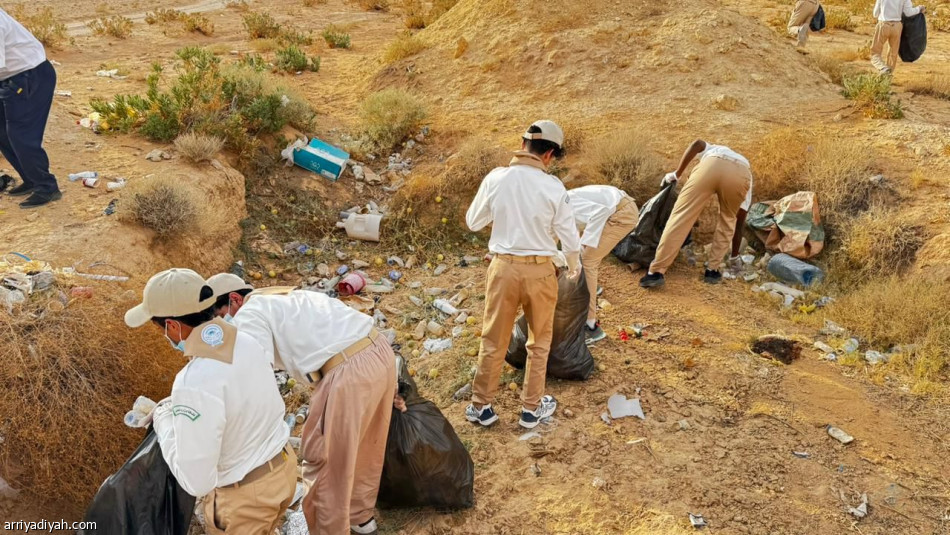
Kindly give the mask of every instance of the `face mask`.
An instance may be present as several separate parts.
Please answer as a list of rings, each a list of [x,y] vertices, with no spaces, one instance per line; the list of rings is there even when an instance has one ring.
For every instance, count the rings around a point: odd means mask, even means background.
[[[185,349],[185,340],[180,340],[177,344],[168,336],[167,329],[167,322],[165,328],[165,336],[172,348],[178,351],[183,353]]]
[[[233,316],[229,313],[227,313],[223,318],[224,321],[230,324],[232,324],[234,323],[233,319],[234,320]]]

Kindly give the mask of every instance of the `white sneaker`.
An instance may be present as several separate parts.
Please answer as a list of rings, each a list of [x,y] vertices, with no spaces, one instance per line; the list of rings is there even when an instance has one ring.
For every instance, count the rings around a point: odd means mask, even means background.
[[[802,25],[799,29],[797,39],[797,46],[801,47],[805,46],[807,40],[809,28],[808,25]]]
[[[376,523],[375,518],[371,518],[370,520],[363,524],[354,526],[350,525],[351,533],[361,535],[374,535],[378,532],[378,528]]]
[[[528,411],[522,407],[521,416],[519,423],[522,427],[529,429],[535,428],[545,418],[552,416],[555,412],[557,405],[555,398],[549,395],[545,395],[541,399],[538,407],[533,411]]]

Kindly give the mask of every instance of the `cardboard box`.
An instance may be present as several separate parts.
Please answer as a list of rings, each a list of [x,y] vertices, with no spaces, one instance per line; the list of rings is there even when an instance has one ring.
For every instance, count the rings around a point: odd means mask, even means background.
[[[294,164],[318,174],[332,181],[336,181],[342,173],[349,158],[349,154],[341,149],[328,144],[314,137],[306,147],[294,149],[293,154]]]

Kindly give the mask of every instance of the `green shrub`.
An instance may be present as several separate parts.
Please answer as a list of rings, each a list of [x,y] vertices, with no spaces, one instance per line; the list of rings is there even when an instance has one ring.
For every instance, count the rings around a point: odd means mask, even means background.
[[[246,66],[258,72],[264,72],[267,68],[267,64],[261,55],[252,53],[241,57],[238,63],[241,65]]]
[[[309,46],[313,44],[313,37],[311,32],[304,33],[289,29],[284,29],[281,33],[278,39],[280,43],[286,46],[292,45],[301,46]]]
[[[899,119],[903,117],[903,111],[900,101],[895,102],[891,100],[892,95],[891,88],[891,77],[883,74],[861,74],[853,76],[848,76],[843,79],[843,95],[854,102],[855,107],[860,110],[869,118]]]
[[[343,29],[331,24],[324,29],[322,36],[327,44],[331,48],[339,48],[348,49],[351,45],[350,35],[343,30]]]
[[[116,15],[111,17],[104,17],[94,20],[87,25],[95,35],[105,35],[121,39],[126,39],[131,35],[132,31],[133,23],[129,18],[120,15]]]
[[[299,72],[307,69],[308,63],[307,55],[295,45],[291,45],[286,48],[276,51],[276,66],[278,70],[286,72]]]
[[[68,39],[67,29],[65,24],[57,20],[51,8],[47,7],[43,8],[31,15],[27,15],[21,5],[16,8],[13,13],[14,17],[25,27],[47,48],[57,48]]]
[[[321,64],[321,57],[317,56],[310,57],[310,62],[309,69],[313,72],[319,72]]]
[[[363,102],[361,108],[361,117],[363,122],[365,135],[374,145],[383,150],[391,149],[411,135],[421,124],[426,117],[426,112],[425,108],[419,99],[404,91],[396,89],[388,89],[369,95]]]
[[[243,22],[248,35],[252,39],[268,39],[277,38],[281,32],[281,27],[273,18],[269,13],[256,13],[252,12],[244,15]]]

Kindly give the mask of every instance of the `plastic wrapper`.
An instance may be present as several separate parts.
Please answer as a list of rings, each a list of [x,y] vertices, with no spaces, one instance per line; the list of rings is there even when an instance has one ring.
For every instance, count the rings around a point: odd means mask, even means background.
[[[585,329],[589,302],[589,293],[586,283],[586,276],[582,270],[581,275],[572,281],[567,276],[566,271],[562,271],[558,277],[558,299],[555,311],[552,341],[547,366],[547,376],[571,380],[586,380],[595,368],[595,363],[587,345]],[[522,369],[526,366],[527,354],[526,346],[528,330],[526,317],[521,316],[514,326],[506,357],[506,361],[516,368]]]

